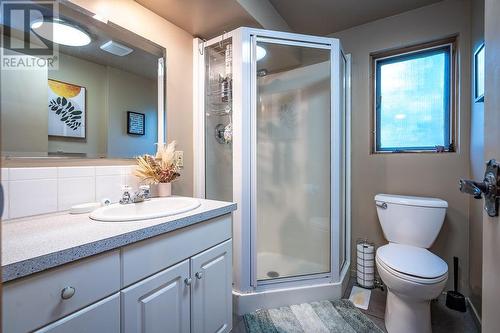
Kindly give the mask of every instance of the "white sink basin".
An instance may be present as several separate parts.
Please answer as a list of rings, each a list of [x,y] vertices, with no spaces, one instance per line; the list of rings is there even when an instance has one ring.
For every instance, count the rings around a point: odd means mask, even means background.
[[[195,209],[201,205],[200,201],[198,199],[185,197],[169,197],[167,198],[153,198],[150,200],[138,203],[122,205],[118,203],[99,208],[90,214],[90,218],[95,220],[109,222],[115,222],[139,220],[152,219],[174,215],[186,212]]]

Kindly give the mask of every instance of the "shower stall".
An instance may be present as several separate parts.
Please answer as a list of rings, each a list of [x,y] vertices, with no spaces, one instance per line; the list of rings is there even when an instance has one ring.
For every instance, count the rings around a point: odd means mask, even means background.
[[[337,39],[248,28],[240,28],[208,41],[194,39],[194,109],[195,195],[202,198],[237,202],[238,208],[233,217],[233,290],[235,310],[240,314],[260,308],[267,308],[305,301],[340,298],[348,280],[350,259],[349,142],[350,62]]]

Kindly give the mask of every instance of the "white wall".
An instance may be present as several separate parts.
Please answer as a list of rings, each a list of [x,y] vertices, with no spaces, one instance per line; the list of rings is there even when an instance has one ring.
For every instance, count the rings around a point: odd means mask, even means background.
[[[141,181],[132,174],[136,166],[115,166],[90,166],[68,167],[40,167],[18,168],[1,168],[1,182],[4,192],[4,210],[2,216],[2,220],[69,210],[73,205],[92,202],[99,202],[104,199],[108,199],[112,202],[118,202],[122,192],[122,185],[129,185],[136,189]]]
[[[469,200],[468,196],[459,192],[457,186],[459,178],[469,176],[469,131],[470,95],[470,2],[466,0],[448,0],[332,34],[331,36],[339,38],[346,53],[352,54],[352,225],[352,245],[359,238],[366,238],[380,245],[386,243],[377,217],[373,198],[376,193],[388,193],[438,197],[448,201],[449,206],[446,219],[439,236],[431,250],[447,261],[450,269],[452,269],[453,256],[458,256],[461,262],[460,287],[462,291],[468,287],[468,226]],[[458,34],[458,58],[460,74],[458,80],[458,152],[441,154],[370,154],[370,120],[373,109],[370,103],[370,53],[426,42],[449,36]],[[452,279],[449,279],[448,287],[452,287]]]

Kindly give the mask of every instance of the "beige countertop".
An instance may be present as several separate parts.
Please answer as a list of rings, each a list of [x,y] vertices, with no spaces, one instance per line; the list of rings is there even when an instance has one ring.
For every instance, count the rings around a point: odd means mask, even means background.
[[[230,213],[236,209],[236,204],[227,202],[200,199],[201,205],[197,208],[185,213],[166,217],[140,221],[118,222],[101,222],[90,219],[88,214],[74,215],[64,212],[4,221],[2,225],[1,263],[2,267],[2,281],[5,282],[103,252],[121,247],[142,240],[205,221],[212,218]]]

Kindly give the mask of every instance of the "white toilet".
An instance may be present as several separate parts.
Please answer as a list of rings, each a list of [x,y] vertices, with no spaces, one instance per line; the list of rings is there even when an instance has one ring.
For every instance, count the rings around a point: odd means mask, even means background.
[[[442,199],[383,194],[377,194],[375,198],[377,212],[385,237],[390,243],[377,249],[376,256],[376,263],[378,272],[388,291],[385,318],[386,329],[390,333],[422,333],[431,332],[430,301],[438,297],[445,287],[448,276],[448,268],[446,262],[434,254],[427,250],[434,242],[442,226],[447,208],[447,202]]]

